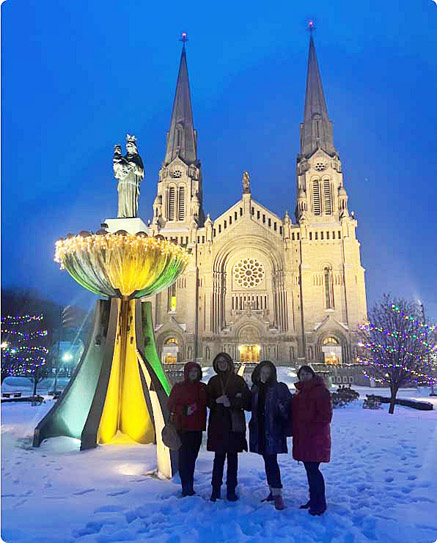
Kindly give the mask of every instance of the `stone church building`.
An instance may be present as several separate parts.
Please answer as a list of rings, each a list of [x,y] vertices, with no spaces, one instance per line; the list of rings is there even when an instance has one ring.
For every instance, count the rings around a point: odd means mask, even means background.
[[[236,361],[251,362],[267,359],[279,364],[293,364],[305,362],[335,364],[356,362],[356,327],[366,316],[365,278],[360,256],[360,244],[356,237],[357,220],[348,212],[348,198],[343,178],[341,161],[334,145],[332,123],[329,118],[312,34],[310,39],[304,115],[301,126],[300,149],[296,163],[297,197],[294,220],[287,213],[281,218],[252,197],[248,173],[243,173],[242,198],[214,219],[203,209],[203,186],[201,165],[197,152],[197,133],[194,127],[185,46],[183,46],[165,157],[159,176],[149,233],[159,235],[188,247],[193,254],[193,264],[174,286],[153,298],[156,341],[162,361],[168,363],[195,360],[207,366],[218,352],[226,350]]]

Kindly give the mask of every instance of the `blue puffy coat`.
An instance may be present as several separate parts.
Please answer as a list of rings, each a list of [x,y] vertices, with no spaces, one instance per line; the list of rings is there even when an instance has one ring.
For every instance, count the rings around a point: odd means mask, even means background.
[[[253,384],[251,391],[252,396],[251,401],[251,407],[252,415],[249,423],[250,441],[250,451],[255,453],[268,455],[284,453],[288,453],[286,438],[290,434],[291,416],[291,394],[286,384],[281,382],[277,383],[276,368],[272,363],[267,361],[259,363],[252,376]],[[259,379],[259,374],[261,367],[266,364],[271,365],[273,374],[270,382],[266,385],[264,411],[264,416],[262,421],[259,420],[259,415],[258,404],[260,388]],[[260,436],[260,432],[264,432],[264,439]]]

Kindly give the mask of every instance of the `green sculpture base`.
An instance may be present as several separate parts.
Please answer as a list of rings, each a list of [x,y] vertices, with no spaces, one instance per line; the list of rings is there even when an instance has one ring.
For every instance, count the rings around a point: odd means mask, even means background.
[[[35,429],[33,445],[37,448],[44,439],[59,436],[68,436],[81,440],[81,450],[95,447],[99,444],[118,443],[123,440],[143,443],[157,443],[158,470],[167,477],[172,477],[176,469],[176,454],[162,444],[161,431],[168,417],[167,402],[170,386],[157,354],[151,314],[151,303],[132,300],[97,300],[92,332],[87,346],[71,380],[56,403]]]

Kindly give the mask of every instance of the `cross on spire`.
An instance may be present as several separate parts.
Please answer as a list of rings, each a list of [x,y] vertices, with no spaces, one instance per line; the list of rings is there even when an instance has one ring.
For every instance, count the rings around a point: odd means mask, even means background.
[[[188,40],[187,34],[186,32],[182,32],[181,37],[179,41],[180,41],[183,43],[183,47],[185,50],[185,45]]]

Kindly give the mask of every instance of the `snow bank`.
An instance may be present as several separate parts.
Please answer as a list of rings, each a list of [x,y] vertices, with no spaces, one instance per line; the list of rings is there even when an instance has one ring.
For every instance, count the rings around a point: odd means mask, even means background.
[[[334,413],[332,463],[323,466],[327,487],[328,510],[323,517],[312,517],[297,507],[307,500],[307,484],[303,466],[293,461],[290,454],[280,456],[285,498],[288,508],[280,513],[271,504],[259,502],[267,493],[262,459],[257,455],[246,453],[240,455],[239,486],[240,501],[232,504],[222,500],[214,504],[208,501],[213,455],[202,448],[197,467],[196,484],[197,496],[181,499],[177,476],[172,482],[154,478],[155,451],[152,445],[103,446],[80,453],[78,441],[66,437],[46,441],[39,449],[31,449],[32,429],[52,405],[52,400],[36,408],[26,404],[5,404],[2,408],[2,536],[6,542],[29,543],[99,543],[128,541],[162,543],[236,543],[282,542],[287,543],[433,543],[437,538],[437,471],[435,467],[437,444],[437,411],[421,412],[399,407],[392,416],[387,414],[387,406],[378,411],[362,410],[362,400]]]

